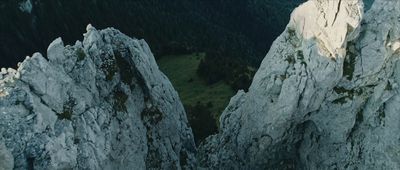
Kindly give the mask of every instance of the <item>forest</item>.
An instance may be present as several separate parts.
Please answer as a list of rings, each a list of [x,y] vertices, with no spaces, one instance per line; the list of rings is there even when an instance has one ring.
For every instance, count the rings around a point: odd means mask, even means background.
[[[0,67],[15,67],[16,63],[35,52],[39,51],[45,54],[48,44],[57,37],[61,37],[66,44],[74,44],[76,39],[82,39],[82,33],[85,29],[86,25],[90,23],[99,29],[113,27],[130,36],[146,40],[157,57],[168,55],[185,54],[196,52],[202,52],[219,53],[228,58],[239,58],[256,67],[269,49],[272,42],[283,30],[287,23],[292,9],[303,0],[267,0],[233,0],[229,1],[219,0],[118,0],[109,1],[89,0],[85,1],[77,0],[5,0],[0,2],[0,43],[0,52],[2,56]],[[29,1],[32,6],[31,12],[20,10],[21,3]]]

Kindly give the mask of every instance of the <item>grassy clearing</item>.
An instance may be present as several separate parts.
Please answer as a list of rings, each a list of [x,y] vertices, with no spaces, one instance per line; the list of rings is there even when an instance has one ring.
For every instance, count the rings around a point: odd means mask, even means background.
[[[172,83],[174,87],[178,92],[182,101],[185,106],[191,105],[192,106],[199,102],[205,104],[211,102],[212,106],[210,109],[216,118],[220,115],[227,105],[230,99],[234,94],[234,92],[229,85],[222,81],[219,82],[212,85],[208,85],[198,76],[196,72],[199,64],[201,60],[205,55],[204,53],[198,53],[194,54],[186,55],[164,56],[157,61],[160,68],[168,77]]]

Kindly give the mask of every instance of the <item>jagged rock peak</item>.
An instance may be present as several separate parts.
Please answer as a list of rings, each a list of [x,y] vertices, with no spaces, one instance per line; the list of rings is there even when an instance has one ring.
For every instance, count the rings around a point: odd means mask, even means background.
[[[295,30],[298,35],[304,39],[309,39],[316,38],[319,42],[321,52],[326,52],[334,57],[344,57],[345,55],[346,43],[351,40],[357,37],[359,32],[359,28],[363,14],[363,0],[311,0],[306,2],[296,9],[292,14],[288,28]]]
[[[400,0],[376,0],[363,17],[362,2],[354,0],[310,0],[299,7],[293,12],[291,21],[287,28],[275,41],[256,74],[248,93],[241,91],[233,97],[220,118],[220,133],[207,139],[199,149],[199,161],[202,166],[214,169],[400,169],[400,163],[400,104],[400,60],[400,17]]]
[[[0,169],[153,169],[191,169],[196,165],[195,154],[196,150],[191,130],[188,124],[184,109],[176,92],[167,78],[159,69],[149,47],[144,40],[133,39],[112,28],[97,30],[89,24],[83,42],[78,41],[72,46],[65,46],[60,38],[53,41],[48,48],[47,53],[48,60],[38,53],[20,63],[18,69],[1,69],[0,84]]]

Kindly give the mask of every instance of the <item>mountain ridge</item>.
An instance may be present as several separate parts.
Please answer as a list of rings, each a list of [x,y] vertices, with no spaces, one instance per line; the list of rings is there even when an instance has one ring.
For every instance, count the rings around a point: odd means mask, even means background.
[[[97,30],[89,24],[83,42],[78,41],[72,46],[65,46],[60,38],[53,41],[49,46],[47,52],[48,61],[40,53],[36,53],[31,57],[27,57],[19,66],[17,70],[9,69],[2,69],[0,76],[0,157],[5,158],[0,161],[0,169],[128,169],[132,167],[140,169],[150,168],[163,169],[174,169],[179,168],[192,169],[196,164],[195,154],[196,150],[192,132],[187,120],[185,112],[178,95],[165,75],[159,71],[158,67],[147,43],[143,40],[133,39],[114,29]]]

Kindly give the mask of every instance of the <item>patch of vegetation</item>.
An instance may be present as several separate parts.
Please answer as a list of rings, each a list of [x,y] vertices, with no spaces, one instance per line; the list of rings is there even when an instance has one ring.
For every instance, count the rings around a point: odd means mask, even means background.
[[[197,54],[176,56],[164,56],[157,61],[160,68],[167,76],[171,81],[175,89],[178,91],[180,98],[184,105],[187,112],[187,116],[190,124],[195,135],[196,143],[200,143],[201,140],[210,135],[215,133],[217,128],[219,116],[228,104],[230,99],[235,93],[229,85],[224,81],[220,81],[211,85],[198,76],[197,72],[197,68],[201,61],[206,55],[201,53]]]
[[[334,89],[333,90],[338,94],[343,96],[333,101],[333,103],[338,104],[343,104],[347,102],[347,99],[353,99],[354,96],[357,95],[359,96],[360,95],[364,92],[363,91],[362,89],[347,89],[343,87],[334,87]]]
[[[294,55],[288,55],[285,60],[286,61],[290,64],[292,64],[296,63],[296,60],[299,60],[301,64],[307,66],[307,64],[304,59],[304,56],[303,51],[299,50],[298,50],[295,55],[296,55],[296,59]]]
[[[127,98],[128,100],[128,95],[124,92],[121,90],[116,90],[114,93],[114,109],[117,111],[123,112],[127,112],[126,104]]]
[[[374,88],[378,85],[374,84],[369,84],[371,85],[367,85],[364,87],[370,88]]]
[[[299,44],[299,40],[296,34],[296,31],[294,29],[290,28],[287,29],[289,35],[289,39],[290,37],[289,41],[292,46],[297,47]]]
[[[76,137],[74,139],[74,144],[76,145],[80,143],[80,139]]]
[[[380,120],[382,120],[383,121],[386,115],[385,116],[385,111],[383,109],[379,111],[379,116]]]
[[[102,71],[104,72],[106,76],[106,80],[109,81],[111,81],[116,73],[118,72],[118,67],[116,62],[114,58],[108,58],[110,59],[106,59],[103,63],[101,67]]]
[[[65,104],[64,105],[63,112],[58,114],[57,115],[60,120],[72,120],[73,110],[74,105],[75,107],[75,100],[71,99]]]
[[[344,61],[343,70],[343,76],[347,78],[345,79],[352,80],[353,78],[353,77],[356,61],[356,56],[357,58],[356,52],[355,45],[350,43],[347,51],[347,55]]]
[[[152,148],[150,145],[149,148],[147,155],[146,160],[145,159],[147,169],[161,169],[162,161],[162,156],[156,148]]]
[[[284,75],[280,75],[279,78],[283,81],[287,79],[287,75],[286,74]]]
[[[305,60],[304,59],[304,55],[303,51],[297,51],[297,59],[300,60],[300,64],[305,65],[303,66],[307,66],[307,64]]]
[[[385,88],[386,91],[392,91],[393,89],[393,88],[390,82],[387,82],[387,84]]]
[[[163,118],[163,113],[156,108],[147,108],[142,111],[141,116],[142,120],[144,120],[150,122],[151,125],[155,125],[159,123]]]
[[[294,29],[288,28],[288,32],[290,37],[297,37],[296,32]]]
[[[239,59],[233,59],[228,57],[224,57],[221,53],[217,53],[213,52],[214,53],[208,53],[201,61],[199,65],[196,73],[210,85],[217,83],[221,81],[224,81],[231,86],[231,88],[235,91],[242,89],[248,92],[248,89],[251,84],[253,77],[255,73],[255,69],[254,69],[249,66],[243,61]]]
[[[298,52],[297,50],[297,59],[303,61],[304,61],[304,56],[303,51],[299,50]]]
[[[351,92],[351,90],[349,90],[343,87],[334,87],[334,91],[338,94],[342,94]]]
[[[69,120],[73,119],[72,118],[72,114],[74,113],[68,110],[64,110],[61,114],[58,114],[58,118],[62,120],[64,119]]]
[[[77,57],[78,61],[77,59],[78,62],[84,60],[86,57],[86,55],[83,49],[82,48],[78,48],[75,53],[76,53]]]
[[[290,64],[294,64],[295,62],[295,57],[292,55],[288,55],[290,56],[286,56],[288,57],[284,60],[286,61]]]
[[[180,98],[185,106],[195,106],[199,102],[206,104],[208,103],[212,103],[212,107],[210,107],[210,110],[215,117],[219,117],[219,116],[228,104],[230,99],[235,93],[229,85],[225,81],[220,81],[214,84],[210,85],[197,75],[197,68],[200,62],[204,57],[205,54],[193,55],[165,56],[157,60],[159,66],[161,70],[165,73],[172,83],[175,89],[178,91]]]
[[[378,113],[378,117],[381,123],[384,124],[385,124],[385,119],[386,115],[385,110],[386,104],[385,103],[379,108]]]
[[[147,155],[146,161],[146,165],[148,169],[161,169],[162,159],[161,155],[157,151],[149,150],[148,154]]]
[[[203,103],[199,102],[194,106],[185,106],[186,109],[189,114],[188,115],[188,119],[193,131],[195,137],[195,141],[198,146],[205,138],[206,138],[212,134],[213,134],[217,133],[218,129],[216,122],[217,122],[213,116],[212,112],[210,111],[210,107],[211,103],[205,104],[201,104]]]
[[[146,134],[147,140],[148,152],[145,160],[147,169],[161,169],[162,161],[162,156],[160,153],[159,148],[155,147],[154,148],[154,143],[157,142],[158,136],[155,135],[152,129],[154,124],[155,123],[150,121],[150,124],[148,123],[143,124],[145,125],[147,131]],[[143,121],[148,122],[147,119],[150,117],[161,114],[151,109],[145,109],[141,114],[142,120],[145,120]]]
[[[119,71],[121,78],[122,82],[128,85],[131,85],[132,83],[133,77],[134,79],[135,72],[129,62],[125,59],[123,57],[120,51],[114,51],[114,56],[116,60],[116,63],[119,69]]]
[[[347,98],[348,98],[346,95],[345,97],[341,97],[337,99],[336,99],[332,102],[335,104],[343,104],[347,102]]]
[[[362,109],[357,113],[356,117],[356,121],[357,123],[361,123],[364,119],[363,110]]]
[[[188,164],[188,157],[189,159],[187,152],[186,152],[183,150],[182,149],[180,153],[180,157],[179,159],[181,168],[183,168],[187,166]]]

